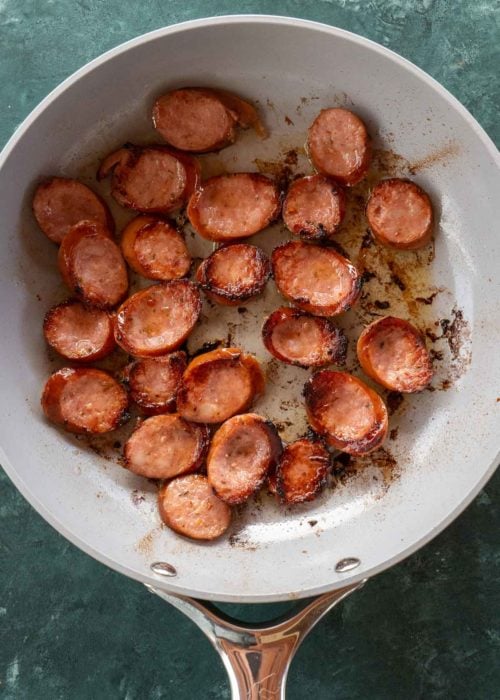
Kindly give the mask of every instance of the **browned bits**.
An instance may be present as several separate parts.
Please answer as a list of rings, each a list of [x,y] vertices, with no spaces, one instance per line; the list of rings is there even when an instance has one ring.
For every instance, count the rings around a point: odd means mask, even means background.
[[[238,305],[255,297],[262,292],[271,273],[270,263],[264,252],[259,248],[248,244],[243,243],[228,245],[218,249],[202,262],[197,271],[197,280],[207,296],[215,302],[226,305]]]

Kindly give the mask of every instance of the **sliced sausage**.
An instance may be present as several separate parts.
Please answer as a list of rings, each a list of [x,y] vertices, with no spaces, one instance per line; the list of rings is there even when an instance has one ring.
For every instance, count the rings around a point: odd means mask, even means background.
[[[132,220],[124,229],[120,243],[123,255],[132,269],[144,277],[152,280],[165,281],[182,278],[188,274],[191,266],[191,257],[182,235],[172,224],[165,220],[157,217],[141,215]]]
[[[433,375],[432,362],[421,333],[410,323],[402,319],[388,316],[372,323],[365,328],[358,339],[357,352],[360,363],[365,373],[381,385],[390,390],[409,393],[421,391],[430,383]]]
[[[345,196],[343,191],[333,180],[320,174],[297,179],[291,185],[284,200],[282,214],[285,225],[292,233],[307,239],[316,240],[324,239],[335,234],[345,215]]]
[[[41,399],[42,407],[47,418],[71,432],[97,434],[114,430],[127,419],[128,396],[122,386],[106,372],[92,368],[64,368],[51,375],[45,385]]]
[[[358,378],[346,373],[327,370],[321,370],[312,376],[305,385],[304,393],[308,420],[313,429],[325,438],[328,444],[333,447],[353,455],[365,454],[379,447],[386,437],[388,426],[388,414],[385,404],[379,395]]]
[[[186,366],[186,356],[184,352],[175,352],[168,355],[151,358],[144,358],[136,360],[127,367],[126,374],[131,398],[144,412],[151,415],[160,413],[171,412],[175,410],[177,392]]]
[[[208,479],[217,496],[230,505],[243,503],[262,486],[270,469],[276,462],[281,452],[281,441],[273,424],[260,416],[252,413],[232,417],[219,428],[213,437],[207,460],[207,473]]]
[[[174,479],[162,487],[159,492],[159,509],[162,520],[173,530],[182,535],[197,540],[212,540],[221,536],[229,527],[231,520],[231,508],[216,496],[206,477],[200,474],[191,474]]]
[[[125,297],[128,290],[128,278],[126,266],[119,248],[109,237],[104,234],[99,226],[91,222],[81,221],[72,228],[61,244],[58,257],[58,264],[63,280],[72,292],[83,301],[101,308],[111,308],[115,306]]]
[[[59,245],[71,228],[80,221],[85,220],[92,221],[101,226],[111,236],[114,230],[114,224],[113,219],[105,202],[87,186],[77,180],[57,177],[53,177],[43,182],[37,187],[33,201],[33,211],[39,226],[49,239]]]
[[[427,244],[431,238],[433,226],[433,213],[431,201],[426,192],[415,183],[404,179],[391,178],[384,180],[376,185],[371,194],[366,207],[366,213],[370,229],[377,240],[384,245],[398,249],[413,250],[421,247]]]
[[[145,213],[168,213],[177,209],[185,204],[197,186],[200,173],[199,163],[193,157],[173,151],[161,146],[140,146],[127,145],[106,157],[98,170],[99,181],[112,172],[112,195],[121,206]]]
[[[370,164],[371,156],[370,140],[364,123],[356,114],[343,108],[330,108],[322,110],[311,126],[308,133],[308,151],[313,164],[319,172],[332,177],[344,185],[351,186],[360,181],[366,174]]]
[[[130,296],[118,309],[115,324],[115,340],[127,352],[138,357],[159,356],[179,348],[191,331],[198,320],[201,310],[201,300],[199,292],[194,284],[186,280],[174,280],[170,282],[153,285]]]
[[[189,364],[184,374],[177,396],[177,411],[187,419],[203,423],[219,423],[238,413],[242,413],[248,409],[255,399],[264,389],[264,376],[256,359],[244,353],[238,348],[221,348],[198,356]]]
[[[207,297],[216,302],[226,305],[237,305],[257,296],[262,292],[271,273],[270,261],[261,249],[252,245],[242,243],[224,246],[213,252],[198,268],[196,278]]]
[[[73,361],[91,362],[102,358],[109,354],[115,347],[113,328],[113,320],[108,312],[85,304],[76,300],[68,300],[51,308],[47,313],[44,320],[43,329],[47,343],[66,359]]]
[[[276,492],[282,503],[291,504],[301,503],[313,500],[319,493],[325,484],[330,462],[330,455],[322,443],[318,439],[302,438],[285,446],[276,469]]]
[[[189,201],[187,212],[190,221],[195,230],[204,238],[218,242],[226,242],[251,236],[263,229],[279,215],[280,199],[278,189],[272,181],[263,175],[254,173],[235,173],[212,177],[205,181],[193,195]]]
[[[300,241],[291,241],[276,248],[272,255],[272,264],[275,282],[282,295],[304,310],[319,316],[333,316],[345,311],[355,304],[361,291],[362,279],[359,273],[352,263],[331,248],[318,246]]]
[[[150,417],[143,421],[126,442],[124,449],[124,461],[126,468],[138,475],[156,479],[170,479],[185,473],[196,471],[201,465],[204,459],[208,445],[208,433],[205,427],[190,423],[177,414],[164,414]]]
[[[265,321],[262,331],[263,341],[266,348],[273,356],[285,363],[305,367],[318,367],[332,363],[339,364],[345,362],[347,347],[347,340],[342,330],[335,326],[329,319],[313,316],[298,309],[289,307],[281,307],[272,313]]]

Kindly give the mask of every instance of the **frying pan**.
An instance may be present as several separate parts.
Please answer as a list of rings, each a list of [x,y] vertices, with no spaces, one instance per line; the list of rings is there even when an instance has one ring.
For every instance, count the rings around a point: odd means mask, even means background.
[[[499,188],[498,154],[492,142],[463,106],[426,74],[388,50],[345,31],[302,20],[261,16],[229,16],[189,22],[147,34],[104,54],[66,80],[31,113],[6,146],[0,161],[3,235],[0,242],[0,311],[2,322],[0,461],[15,485],[46,520],[73,543],[108,566],[138,580],[188,614],[212,640],[228,668],[235,697],[284,697],[283,681],[292,654],[308,630],[328,609],[372,576],[411,554],[445,528],[470,502],[489,479],[497,465],[500,362],[499,248],[497,203]],[[100,455],[115,454],[106,442],[89,445],[57,431],[43,420],[38,403],[44,378],[59,365],[45,348],[40,329],[44,310],[64,297],[55,267],[56,250],[35,227],[29,205],[39,177],[54,174],[80,177],[95,187],[94,173],[99,157],[125,141],[155,141],[149,118],[152,100],[166,88],[190,84],[218,86],[244,95],[259,104],[272,136],[265,142],[246,132],[235,145],[206,161],[204,173],[260,167],[296,147],[296,168],[307,168],[302,150],[306,129],[322,107],[342,104],[355,110],[367,123],[377,148],[430,192],[438,217],[434,259],[405,295],[391,297],[391,307],[433,331],[437,369],[433,390],[408,398],[392,418],[393,437],[383,462],[367,459],[349,478],[335,479],[316,503],[285,511],[264,496],[238,515],[232,536],[207,545],[190,542],[161,527],[156,510],[155,489]],[[280,302],[271,287],[262,300],[244,312],[206,310],[206,320],[190,340],[191,348],[227,334],[260,357],[269,371],[267,397],[255,409],[282,423],[282,436],[288,440],[305,429],[300,389],[308,375],[304,370],[275,368],[263,349],[257,334],[262,315]],[[205,601],[268,602],[319,596],[291,618],[252,630],[217,613]],[[269,250],[284,236],[279,225],[255,239]],[[353,341],[363,319],[351,311],[341,322]],[[416,257],[397,258],[400,270],[411,276]],[[188,239],[195,255],[207,254],[194,237]],[[418,291],[436,294],[418,307]],[[119,227],[128,216],[114,207]]]

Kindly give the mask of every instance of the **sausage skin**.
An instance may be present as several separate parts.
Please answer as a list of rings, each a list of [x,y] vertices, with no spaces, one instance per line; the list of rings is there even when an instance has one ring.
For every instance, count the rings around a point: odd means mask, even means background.
[[[321,370],[313,375],[306,383],[304,393],[308,420],[313,429],[324,438],[330,446],[353,455],[367,454],[380,446],[386,437],[388,428],[388,414],[385,404],[379,395],[358,378],[346,373],[327,370]]]
[[[189,280],[175,280],[153,285],[130,296],[118,309],[115,320],[115,340],[127,352],[138,357],[151,357],[165,354],[179,348],[192,330],[198,319],[201,312],[201,299],[197,287]]]
[[[174,479],[166,484],[160,489],[158,498],[160,515],[164,523],[178,534],[197,540],[213,540],[221,536],[229,527],[231,520],[231,508],[216,496],[206,477],[200,474],[191,474]]]
[[[332,179],[320,174],[300,178],[294,181],[289,188],[283,204],[282,214],[284,223],[291,233],[310,240],[319,240],[327,238],[336,233],[345,215],[345,195],[343,191]]]
[[[280,438],[273,424],[257,414],[248,413],[229,418],[214,434],[207,458],[207,477],[217,496],[230,505],[243,503],[262,486],[270,469],[276,462],[280,455],[282,447]]]
[[[41,401],[43,410],[47,418],[70,432],[77,433],[99,434],[111,431],[120,426],[128,417],[128,394],[119,383],[104,371],[92,368],[79,368],[75,369],[66,367],[52,374],[47,381],[44,388]]]
[[[196,278],[206,296],[215,302],[225,305],[237,305],[261,294],[271,273],[271,268],[269,260],[263,251],[258,247],[243,243],[224,246],[216,250],[202,262],[197,271]]]
[[[262,333],[263,341],[266,348],[277,359],[288,364],[304,367],[319,367],[332,363],[341,364],[345,362],[347,347],[347,340],[343,332],[328,319],[314,316],[295,308],[289,307],[280,307],[267,318],[263,326]]]
[[[330,455],[322,443],[318,439],[302,438],[289,444],[284,448],[276,469],[276,493],[283,504],[296,504],[311,501],[319,494],[325,484],[330,462]]]
[[[365,328],[358,339],[357,348],[358,359],[365,373],[375,381],[390,390],[400,392],[411,393],[423,390],[430,382],[433,376],[432,361],[426,347],[424,339],[420,332],[411,324],[403,319],[389,316],[373,322]]]
[[[60,355],[66,359],[77,362],[91,362],[101,359],[113,351],[115,344],[112,318],[107,311],[89,306],[79,301],[70,299],[51,308],[46,314],[43,325],[43,330],[46,341]]]
[[[175,411],[177,393],[186,365],[186,356],[184,352],[178,351],[164,356],[138,359],[133,362],[126,368],[125,377],[128,383],[131,398],[145,414],[152,415]]]
[[[391,178],[379,182],[373,190],[369,198],[366,208],[366,214],[371,232],[378,241],[386,246],[398,249],[409,250],[417,249],[427,244],[431,239],[433,227],[433,211],[430,199],[426,192],[415,183],[405,179]]]
[[[318,316],[332,316],[343,312],[352,307],[357,300],[361,291],[362,277],[351,262],[329,247],[322,247],[301,241],[290,241],[275,248],[272,255],[272,266],[276,285],[283,296],[305,311]]]

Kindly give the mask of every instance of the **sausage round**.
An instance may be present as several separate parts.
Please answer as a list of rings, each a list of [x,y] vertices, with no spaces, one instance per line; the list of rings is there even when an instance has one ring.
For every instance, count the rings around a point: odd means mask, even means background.
[[[114,430],[127,419],[128,396],[122,386],[106,372],[92,368],[64,368],[51,375],[45,385],[41,399],[42,407],[47,418],[53,422],[63,426],[68,432],[79,433],[99,434]]]
[[[157,217],[141,215],[132,220],[124,229],[120,243],[123,255],[130,266],[134,271],[146,278],[159,281],[167,281],[184,277],[188,274],[191,266],[191,257],[182,234],[167,221]]]
[[[210,178],[204,182],[192,196],[187,207],[187,214],[194,229],[204,238],[218,242],[228,242],[252,236],[267,226],[279,214],[280,200],[278,189],[272,181],[263,175],[254,173],[233,173]]]
[[[364,178],[370,165],[371,155],[370,140],[364,123],[356,114],[343,108],[330,108],[322,110],[311,126],[308,133],[308,151],[313,164],[319,172],[332,177],[348,187],[354,185]]]
[[[380,446],[386,437],[388,426],[388,416],[386,406],[379,395],[358,378],[346,373],[327,370],[321,370],[312,376],[305,385],[304,393],[308,420],[313,429],[325,438],[326,442],[333,447],[353,455],[361,455],[372,451]]]
[[[138,357],[158,356],[178,349],[190,333],[197,321],[201,312],[201,298],[198,290],[192,282],[185,280],[174,280],[169,282],[153,285],[130,296],[118,309],[115,322],[115,340],[127,352]]]
[[[153,415],[158,413],[171,412],[175,410],[177,392],[186,366],[186,356],[184,352],[175,352],[168,355],[152,358],[144,358],[136,360],[126,368],[126,378],[128,382],[131,399],[141,408],[144,413]]]
[[[47,313],[44,320],[43,329],[47,343],[63,357],[72,361],[91,362],[102,358],[109,354],[115,347],[113,328],[113,320],[107,311],[92,307],[75,300],[68,300],[51,308]]]
[[[273,312],[265,321],[262,331],[263,341],[266,348],[273,356],[285,363],[305,367],[318,367],[332,363],[339,364],[345,362],[347,347],[347,340],[343,332],[328,319],[314,316],[292,307],[281,307]]]
[[[216,496],[206,477],[200,474],[191,474],[174,479],[162,487],[159,492],[159,509],[161,518],[171,529],[184,536],[197,540],[212,540],[221,536],[229,527],[231,520],[231,508]]]
[[[180,414],[190,421],[205,423],[220,423],[238,413],[242,413],[248,409],[255,399],[264,389],[264,376],[256,359],[244,353],[238,348],[222,348],[198,356],[190,363],[184,373],[177,397],[177,409]]]
[[[126,442],[124,448],[124,463],[127,469],[141,476],[157,479],[170,479],[185,473],[196,471],[201,465],[205,457],[208,444],[208,433],[205,427],[190,423],[177,414],[164,414],[150,417],[143,421]]]
[[[127,145],[106,157],[98,171],[99,181],[112,172],[112,183],[111,194],[120,205],[144,213],[168,213],[177,209],[185,204],[197,186],[200,174],[200,167],[195,158],[173,151],[161,146],[140,146]]]
[[[269,260],[263,251],[258,247],[243,243],[224,246],[216,250],[202,262],[197,271],[196,277],[198,282],[208,298],[218,303],[226,305],[237,305],[257,296],[262,292],[271,273],[271,268]]]
[[[362,278],[352,263],[331,248],[319,246],[300,241],[291,241],[276,248],[272,255],[272,265],[275,282],[281,294],[302,309],[318,316],[334,316],[349,309],[357,300],[361,290]]]
[[[377,240],[384,245],[398,249],[413,250],[421,247],[427,244],[431,238],[433,227],[433,213],[431,201],[426,192],[415,183],[405,179],[391,178],[378,183],[370,195],[366,209],[366,214],[370,229]]]
[[[325,484],[330,462],[330,455],[322,443],[318,439],[301,438],[285,447],[276,468],[276,492],[282,503],[289,504],[301,503],[313,500],[318,494]]]
[[[80,221],[85,220],[92,221],[104,228],[111,237],[114,230],[114,224],[113,219],[105,202],[87,186],[77,180],[57,177],[53,177],[43,182],[37,187],[33,201],[33,211],[40,229],[55,243],[60,244],[71,228]]]
[[[286,227],[294,234],[310,240],[320,240],[335,234],[345,215],[345,196],[343,190],[332,180],[320,174],[303,177],[294,181],[289,188],[283,204],[282,216]]]
[[[282,450],[281,441],[273,424],[255,413],[231,417],[214,434],[207,458],[207,477],[217,496],[230,505],[242,504],[263,485],[269,470],[276,462]]]
[[[360,363],[365,373],[381,385],[390,390],[408,393],[422,391],[430,382],[433,375],[432,362],[423,337],[413,325],[402,319],[389,316],[373,322],[363,330],[358,340],[357,347],[357,352]]]

